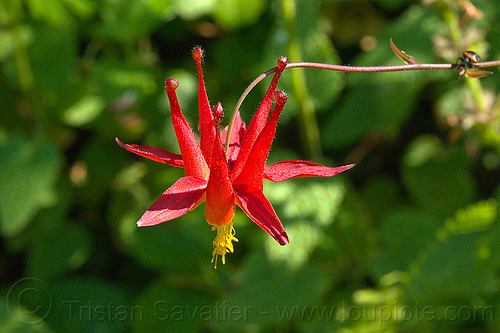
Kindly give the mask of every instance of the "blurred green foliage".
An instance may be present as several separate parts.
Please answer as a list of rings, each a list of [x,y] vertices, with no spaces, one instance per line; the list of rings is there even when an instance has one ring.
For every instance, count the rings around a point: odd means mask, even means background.
[[[486,60],[500,59],[500,8],[497,0],[465,1],[224,0],[0,0],[0,331],[5,332],[467,332],[500,332],[500,242],[499,202],[500,198],[500,111],[499,70],[487,78],[458,80],[458,71],[431,71],[363,74],[297,69],[286,71],[278,88],[287,91],[290,100],[282,116],[269,162],[298,157],[330,165],[357,163],[355,168],[332,179],[298,179],[276,184],[265,182],[265,191],[290,235],[290,244],[282,247],[238,210],[234,223],[239,241],[226,263],[215,270],[210,262],[213,236],[201,207],[176,220],[153,227],[137,228],[135,222],[156,198],[183,174],[183,170],[138,158],[117,146],[113,138],[178,151],[163,83],[168,76],[180,80],[179,103],[194,129],[197,121],[197,74],[190,50],[197,44],[205,49],[204,73],[211,104],[221,101],[228,115],[242,91],[257,75],[273,67],[280,56],[288,56],[291,62],[306,61],[372,66],[401,64],[389,45],[389,39],[420,63],[454,63],[463,50],[475,50]],[[248,124],[267,84],[263,83],[247,97],[240,112]]]

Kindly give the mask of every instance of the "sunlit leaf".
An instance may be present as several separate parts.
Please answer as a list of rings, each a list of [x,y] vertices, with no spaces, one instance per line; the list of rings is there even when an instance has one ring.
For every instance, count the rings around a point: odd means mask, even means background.
[[[64,121],[68,124],[74,126],[81,126],[86,124],[90,122],[96,118],[104,109],[106,105],[105,101],[103,97],[97,96],[87,95],[89,96],[84,96],[81,100],[66,110],[63,116]]]
[[[14,48],[14,43],[16,39],[25,45],[30,45],[33,40],[33,32],[31,28],[27,26],[21,26],[15,32],[7,30],[0,31],[0,61],[6,60],[9,56],[13,56]]]
[[[210,0],[198,1],[194,4],[192,1],[180,0],[172,0],[173,4],[173,8],[174,12],[184,19],[189,21],[199,19],[201,16],[211,14],[218,2],[218,0]]]
[[[490,228],[492,224],[497,220],[497,214],[498,212],[497,203],[493,198],[487,201],[483,201],[470,205],[463,209],[459,209],[455,214],[455,216],[446,219],[443,230],[438,234],[442,239],[448,235],[464,233],[468,233],[476,231],[481,231]]]
[[[218,0],[214,9],[214,16],[217,22],[226,28],[232,29],[244,26],[256,22],[265,9],[267,4],[266,1],[260,0],[240,0],[236,1],[228,0]]]

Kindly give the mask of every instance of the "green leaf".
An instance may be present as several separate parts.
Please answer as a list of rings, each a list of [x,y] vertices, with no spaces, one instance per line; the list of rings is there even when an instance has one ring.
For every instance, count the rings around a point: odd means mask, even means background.
[[[73,105],[64,112],[63,117],[64,121],[68,124],[74,126],[81,126],[86,124],[98,117],[101,112],[105,109],[106,103],[103,97],[99,96],[88,95],[83,97],[80,101]]]
[[[356,191],[351,187],[349,187],[339,211],[338,217],[327,231],[326,237],[321,245],[324,249],[323,256],[325,260],[332,260],[334,257],[340,265],[366,265],[373,255],[375,230],[373,230],[373,225],[372,217]]]
[[[427,212],[408,208],[403,208],[394,211],[387,216],[382,225],[381,231],[382,251],[375,259],[372,265],[375,275],[377,279],[390,272],[396,270],[402,271],[407,270],[410,263],[415,260],[420,251],[425,248],[430,243],[435,241],[435,237],[436,231],[440,225],[440,221]]]
[[[0,31],[0,61],[5,61],[9,57],[13,55],[15,46],[16,38],[20,40],[16,41],[27,46],[33,42],[33,31],[30,27],[26,26],[21,26],[16,30],[6,30]]]
[[[396,137],[400,132],[402,124],[406,121],[413,111],[417,100],[416,98],[419,91],[418,84],[411,84],[397,85],[391,84],[365,85],[361,84],[347,94],[344,101],[339,108],[327,120],[322,129],[322,136],[325,146],[331,148],[338,148],[353,144],[372,133],[382,134],[383,136]]]
[[[497,202],[493,199],[482,201],[472,205],[470,205],[463,209],[461,209],[456,212],[454,217],[446,219],[443,231],[440,235],[444,238],[447,233],[452,234],[467,233],[489,229],[493,223],[497,220],[498,214]]]
[[[5,1],[0,2],[0,20],[6,25],[14,25],[18,24],[22,20],[24,16],[24,12],[23,3],[17,0],[11,0]]]
[[[430,244],[427,248],[411,266],[409,283],[405,286],[409,298],[433,304],[441,304],[449,300],[454,300],[460,304],[465,304],[479,297],[496,294],[500,282],[497,273],[500,266],[500,248],[498,241],[500,229],[498,209],[496,200],[489,200],[476,203],[458,211],[453,219],[448,219],[444,227],[436,233],[438,239]]]
[[[369,207],[374,216],[378,221],[391,212],[387,207],[397,207],[401,200],[401,194],[398,188],[398,184],[395,179],[382,175],[368,180],[364,186],[361,193],[363,200]]]
[[[210,227],[206,222],[203,215],[204,211],[201,207],[190,212],[184,216],[173,221],[169,221],[152,227],[137,227],[136,223],[141,214],[126,214],[121,222],[120,231],[121,238],[125,245],[128,252],[140,263],[146,267],[157,269],[174,268],[179,269],[196,271],[204,265],[211,265],[210,262],[212,254],[212,241],[215,236]]]
[[[42,279],[48,279],[59,275],[68,271],[74,270],[80,267],[84,264],[90,254],[91,243],[90,236],[86,230],[80,227],[69,225],[63,225],[60,227],[38,235],[35,241],[31,244],[32,248],[27,259],[27,270],[28,276],[33,276]]]
[[[0,332],[5,333],[56,333],[45,321],[50,312],[50,299],[51,295],[45,292],[43,288],[47,286],[45,282],[39,279],[27,278],[22,278],[15,282],[9,287],[3,288],[0,297]],[[27,301],[34,295],[38,298],[38,302],[35,307],[28,307]]]
[[[82,194],[81,200],[86,202],[91,205],[98,203],[107,194],[109,189],[116,174],[116,170],[118,170],[124,165],[126,161],[122,159],[123,155],[113,153],[121,150],[116,144],[115,140],[110,137],[96,137],[84,147],[79,158],[87,167],[87,180],[81,188]]]
[[[484,233],[458,234],[442,242],[436,242],[430,246],[426,252],[412,267],[410,281],[406,287],[409,298],[426,302],[441,302],[451,299],[469,300],[476,295],[485,295],[495,293],[499,282],[495,269],[488,268],[491,259],[482,257],[480,249],[481,239]]]
[[[86,19],[90,18],[95,11],[96,7],[97,7],[95,2],[87,0],[62,0],[69,9],[71,11],[77,16],[82,19]]]
[[[172,285],[172,283],[163,279],[159,279],[144,291],[140,295],[134,302],[134,306],[141,310],[143,314],[140,320],[136,320],[132,322],[133,331],[138,333],[143,332],[163,332],[167,326],[169,331],[176,332],[200,332],[208,323],[224,319],[225,311],[220,303],[214,303],[213,297],[200,288],[193,287],[189,288]]]
[[[376,0],[375,2],[382,7],[393,11],[400,9],[408,5],[408,1],[404,0]]]
[[[18,112],[14,112],[18,106],[17,101],[17,88],[16,88],[9,84],[0,77],[0,110],[12,110],[12,112],[0,112],[0,132],[2,132],[0,135],[0,147],[2,147],[6,140],[7,132],[7,128],[11,133],[19,130],[23,125],[20,114]],[[0,72],[1,70],[4,68],[0,68]]]
[[[426,135],[416,139],[410,144],[402,162],[402,178],[412,198],[423,207],[443,218],[449,217],[458,209],[465,206],[473,201],[477,194],[477,187],[473,177],[467,166],[467,157],[462,150],[444,146],[437,137]]]
[[[16,55],[6,59],[5,66],[1,67],[6,79],[10,80],[13,84],[20,85],[20,82],[29,83],[34,80],[34,87],[42,93],[52,93],[62,88],[67,84],[69,79],[76,64],[77,56],[77,50],[76,31],[67,27],[62,27],[56,28],[45,25],[41,25],[34,29],[24,28],[20,30],[17,35],[11,37],[17,39],[23,44],[17,45],[16,50]],[[7,53],[9,50],[9,42],[8,38],[6,42],[7,48]],[[23,58],[27,53],[28,59]],[[30,86],[22,88],[32,88]]]
[[[211,0],[197,1],[195,6],[192,1],[180,0],[173,0],[173,4],[174,12],[177,14],[183,19],[187,21],[193,21],[198,19],[204,15],[209,15],[213,11],[219,0]]]
[[[78,279],[70,279],[60,283],[50,286],[52,299],[53,308],[46,320],[55,331],[60,332],[126,332],[128,323],[134,320],[140,321],[142,318],[142,310],[136,306],[129,303],[123,290],[115,285],[111,283],[89,278],[80,278]]]
[[[267,331],[266,328],[275,328],[284,323],[289,324],[294,320],[301,320],[297,317],[291,318],[283,316],[283,309],[295,306],[308,306],[316,303],[327,290],[327,276],[313,266],[294,271],[289,270],[285,266],[270,262],[262,249],[257,249],[243,263],[241,280],[237,287],[220,300],[228,308],[234,307],[239,309],[246,314],[245,320],[229,317],[225,320],[211,322],[212,326],[215,331],[229,332],[234,331],[246,331],[252,329]],[[290,244],[286,246],[294,246]]]
[[[298,222],[286,227],[286,231],[291,243],[294,245],[290,246],[277,246],[275,239],[267,238],[265,242],[264,247],[271,263],[279,265],[284,265],[293,270],[303,267],[307,264],[313,252],[321,241],[322,237],[321,231],[318,227],[313,225],[312,226],[310,221]]]
[[[128,64],[119,63],[113,60],[108,60],[100,63],[100,65],[96,71],[96,80],[108,90],[116,89],[122,92],[126,89],[132,89],[147,95],[151,95],[157,91],[157,83],[150,73],[142,68]]]
[[[437,107],[441,116],[443,119],[450,118],[454,119],[458,118],[462,118],[467,115],[470,111],[465,101],[472,99],[471,91],[464,86],[462,86],[455,88],[451,88],[451,87],[442,93],[438,102]]]
[[[161,23],[162,19],[161,15],[156,15],[158,10],[156,2],[148,3],[148,1],[135,1],[131,2],[122,0],[116,1],[105,1],[99,9],[99,13],[101,17],[100,23],[92,26],[94,33],[98,38],[102,38],[127,45],[135,41],[148,35]],[[164,8],[167,10],[163,13],[167,13],[171,3],[166,3]]]
[[[266,238],[265,245],[270,262],[282,264],[293,270],[305,265],[315,249],[320,245],[324,237],[325,229],[334,222],[344,198],[346,190],[346,185],[340,178],[336,178],[320,180],[312,178],[297,179],[279,183],[265,182],[265,194],[277,211],[282,221],[284,221],[286,231],[293,246],[276,246],[275,240],[271,238]]]
[[[22,137],[12,137],[0,150],[0,192],[0,231],[4,237],[12,237],[22,231],[40,208],[50,206],[54,201],[54,195],[52,188],[60,171],[61,163],[61,155],[57,148],[49,142],[42,140],[38,142],[31,142]]]
[[[321,128],[322,133],[321,135],[322,141],[325,147],[330,148],[344,147],[352,144],[364,137],[367,133],[371,132],[379,122],[380,116],[378,113],[379,108],[375,107],[374,102],[381,98],[376,87],[364,88],[366,87],[360,87],[354,90],[346,96],[341,106],[330,115]]]
[[[71,22],[71,17],[63,4],[61,0],[46,0],[44,1],[30,0],[25,2],[28,6],[31,15],[34,19],[39,20],[43,20],[50,24],[58,26],[65,25]]]
[[[273,205],[279,207],[280,213],[283,219],[287,219],[300,220],[304,219],[309,220],[314,224],[321,226],[331,225],[339,211],[339,207],[343,201],[346,190],[346,185],[339,176],[331,178],[327,178],[320,180],[313,178],[296,179],[278,183],[265,182],[264,192]]]
[[[37,87],[39,87],[45,91],[52,91],[60,89],[66,85],[76,65],[77,49],[77,45],[76,34],[74,30],[69,28],[52,28],[44,27],[35,30],[34,38],[34,42],[29,49],[29,57]]]

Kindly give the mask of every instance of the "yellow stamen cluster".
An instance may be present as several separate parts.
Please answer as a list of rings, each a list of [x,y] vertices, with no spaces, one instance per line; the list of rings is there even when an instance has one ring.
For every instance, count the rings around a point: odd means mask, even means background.
[[[217,230],[217,234],[215,239],[213,243],[213,256],[211,262],[217,267],[218,256],[221,255],[222,259],[222,263],[225,264],[225,253],[234,253],[233,241],[238,242],[238,238],[234,237],[235,233],[235,229],[233,227],[233,222],[231,219],[231,222],[223,225],[217,226],[212,226],[212,230]]]

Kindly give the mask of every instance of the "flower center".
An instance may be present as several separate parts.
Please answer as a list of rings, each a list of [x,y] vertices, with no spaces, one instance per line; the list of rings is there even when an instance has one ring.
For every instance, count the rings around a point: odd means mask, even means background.
[[[213,256],[211,261],[217,269],[217,266],[218,257],[220,254],[222,263],[225,264],[225,253],[234,253],[233,241],[238,242],[238,238],[234,237],[235,233],[235,229],[233,227],[233,219],[231,222],[223,225],[217,226],[212,226],[212,230],[217,230],[217,234],[215,239],[213,243],[214,250],[213,251]]]

